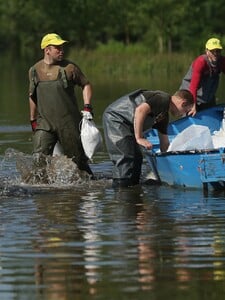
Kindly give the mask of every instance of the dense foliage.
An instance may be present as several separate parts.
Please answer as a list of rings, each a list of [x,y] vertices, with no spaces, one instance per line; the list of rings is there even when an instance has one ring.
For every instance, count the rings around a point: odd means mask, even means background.
[[[188,51],[194,48],[198,51],[203,48],[206,39],[213,36],[220,37],[225,43],[224,24],[225,6],[223,0],[208,0],[204,1],[190,0],[179,1],[175,0],[68,0],[40,0],[36,1],[32,0],[0,0],[0,51],[8,50],[12,51],[18,55],[29,55],[39,51],[40,40],[43,35],[50,32],[57,32],[70,41],[75,46],[79,48],[93,49],[102,44],[106,44],[112,41],[120,42],[126,45],[138,43],[148,47],[150,51],[163,53],[170,52]]]

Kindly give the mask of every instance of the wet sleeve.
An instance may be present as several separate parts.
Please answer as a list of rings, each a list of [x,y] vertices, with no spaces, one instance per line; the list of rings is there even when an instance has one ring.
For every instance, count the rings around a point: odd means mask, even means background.
[[[36,89],[35,80],[34,76],[35,78],[34,72],[35,74],[35,70],[32,68],[30,68],[28,73],[29,79],[29,97],[31,97],[31,98],[35,103],[36,101]]]
[[[148,95],[150,96],[146,98],[146,102],[148,103],[151,108],[151,113],[156,116],[157,115],[163,111],[168,111],[169,107],[169,105],[171,97],[170,95],[164,92],[154,92],[156,93],[152,95]]]
[[[73,80],[74,84],[80,86],[82,89],[85,85],[89,84],[89,81],[78,66],[74,64],[73,76]]]
[[[146,102],[150,105],[151,109],[151,115],[152,113],[154,117],[158,116],[162,116],[162,120],[154,124],[153,127],[160,131],[163,134],[167,134],[167,128],[169,120],[169,114],[168,114],[171,97],[169,94],[162,92],[157,92],[156,94],[149,98]]]

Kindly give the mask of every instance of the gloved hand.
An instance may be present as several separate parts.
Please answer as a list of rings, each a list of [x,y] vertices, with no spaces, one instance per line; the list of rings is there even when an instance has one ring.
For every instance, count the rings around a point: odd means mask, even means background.
[[[91,114],[93,111],[93,109],[91,104],[84,104],[84,109],[82,110],[90,112]]]
[[[83,118],[88,120],[92,120],[93,118],[93,117],[92,113],[88,111],[82,110],[81,113]]]
[[[32,120],[30,121],[33,133],[36,129],[37,125],[37,120],[35,119],[36,120]]]

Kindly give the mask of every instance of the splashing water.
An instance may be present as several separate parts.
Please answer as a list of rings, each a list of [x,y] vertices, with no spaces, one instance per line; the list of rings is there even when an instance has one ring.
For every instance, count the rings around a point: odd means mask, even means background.
[[[111,173],[111,165],[103,162],[95,165],[95,180],[91,179],[89,174],[84,171],[80,171],[74,162],[70,159],[63,155],[51,157],[52,156],[41,156],[38,158],[31,155],[20,152],[12,148],[8,148],[5,152],[4,156],[0,156],[0,196],[6,197],[17,196],[25,196],[47,191],[50,192],[56,190],[70,190],[76,189],[83,190],[91,187],[98,188],[106,187],[110,185],[111,187],[111,178],[108,173]]]
[[[42,155],[36,156],[29,155],[11,148],[10,148],[5,151],[5,154],[1,162],[0,167],[2,178],[2,182],[4,181],[5,186],[7,180],[7,185],[23,184],[38,185],[44,184],[60,186],[72,184],[81,184],[85,182],[90,181],[90,176],[84,171],[80,171],[76,165],[72,160],[63,155],[51,157]]]
[[[65,185],[77,183],[81,183],[90,179],[90,176],[85,172],[78,169],[76,165],[72,160],[63,155],[57,156],[52,157],[52,156],[39,155],[33,156],[27,156],[20,152],[16,159],[16,164],[17,168],[21,175],[22,181],[29,184],[42,184],[61,185]]]

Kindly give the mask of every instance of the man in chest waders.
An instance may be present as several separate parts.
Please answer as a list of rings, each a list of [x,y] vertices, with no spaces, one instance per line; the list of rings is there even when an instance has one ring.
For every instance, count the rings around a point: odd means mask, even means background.
[[[79,169],[86,172],[92,176],[93,174],[88,164],[88,159],[85,154],[81,142],[79,125],[82,118],[78,106],[75,94],[74,88],[77,84],[82,90],[84,105],[84,111],[92,112],[91,100],[92,94],[92,88],[90,83],[77,65],[63,58],[64,53],[63,46],[67,41],[62,39],[59,35],[52,33],[44,36],[41,42],[41,48],[44,52],[44,58],[31,67],[29,71],[29,89],[30,119],[31,125],[34,132],[33,141],[33,153],[36,154],[52,155],[55,144],[59,141],[63,149],[64,155],[72,159]]]
[[[192,94],[186,90],[182,90],[178,91],[172,96],[165,92],[159,90],[155,91],[139,89],[121,97],[107,107],[103,114],[103,126],[105,137],[106,146],[111,160],[113,164],[113,181],[112,186],[116,188],[119,187],[129,187],[139,184],[140,180],[143,157],[141,147],[143,147],[148,150],[152,149],[153,145],[145,138],[144,133],[147,129],[153,128],[157,129],[160,143],[160,151],[166,152],[169,145],[169,141],[167,133],[167,128],[169,120],[169,113],[177,118],[187,114],[192,109],[194,102]]]

